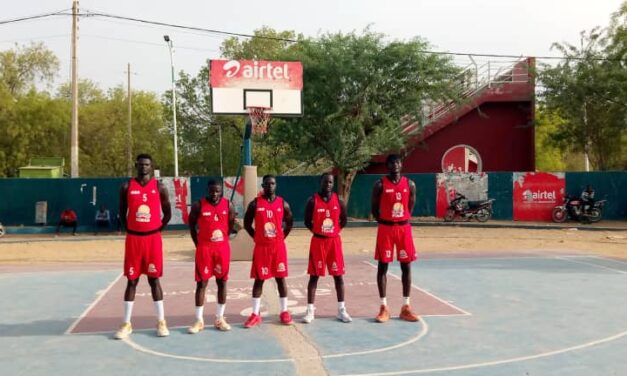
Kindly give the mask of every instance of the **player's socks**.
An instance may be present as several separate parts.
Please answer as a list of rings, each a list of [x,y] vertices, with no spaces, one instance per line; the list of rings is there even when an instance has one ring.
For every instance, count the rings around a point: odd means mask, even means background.
[[[345,302],[343,301],[339,301],[338,304],[338,309],[345,309]]]
[[[124,315],[123,322],[126,323],[130,323],[132,314],[133,306],[134,302],[132,301],[125,301],[124,304]]]
[[[288,304],[288,300],[287,297],[281,297],[280,300],[280,311],[283,312],[287,311]]]
[[[382,297],[381,299],[380,297],[380,304],[386,306],[387,306],[387,301],[386,297]]]
[[[403,297],[404,305],[409,305],[410,303],[410,297]]]
[[[195,316],[197,321],[203,321],[204,310],[204,306],[196,306],[195,309]]]
[[[219,319],[223,317],[224,316],[225,308],[225,304],[217,304],[216,307],[216,319]]]
[[[252,303],[253,307],[252,307],[254,315],[259,315],[260,309],[260,298],[254,298],[252,299]]]
[[[160,301],[154,301],[155,311],[157,316],[157,320],[159,320],[160,321],[165,319],[164,315],[164,311],[163,300],[158,300]]]

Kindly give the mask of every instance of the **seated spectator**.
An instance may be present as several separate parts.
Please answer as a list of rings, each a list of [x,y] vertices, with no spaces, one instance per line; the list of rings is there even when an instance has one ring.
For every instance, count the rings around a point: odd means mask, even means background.
[[[56,234],[58,235],[60,231],[61,226],[66,227],[72,227],[73,229],[72,235],[76,235],[77,225],[78,227],[77,220],[77,216],[75,212],[70,208],[68,208],[62,212],[60,218],[59,222],[56,229]]]
[[[96,212],[95,217],[95,225],[96,229],[95,233],[97,233],[100,227],[105,227],[108,231],[111,225],[110,214],[110,213],[108,209],[103,205],[101,205],[99,210]]]

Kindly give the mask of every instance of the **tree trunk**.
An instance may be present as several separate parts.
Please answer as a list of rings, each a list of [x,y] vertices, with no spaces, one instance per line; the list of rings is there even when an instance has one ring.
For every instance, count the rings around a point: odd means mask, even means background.
[[[343,170],[338,170],[338,190],[340,198],[342,198],[347,207],[350,195],[352,184],[356,175],[356,171],[349,171],[347,172]]]

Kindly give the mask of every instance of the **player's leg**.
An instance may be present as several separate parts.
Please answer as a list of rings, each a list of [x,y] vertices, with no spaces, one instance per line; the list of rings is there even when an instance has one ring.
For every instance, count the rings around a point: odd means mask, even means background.
[[[302,320],[305,323],[310,323],[314,320],[315,316],[315,305],[314,307],[315,300],[315,296],[317,288],[317,285],[319,278],[317,275],[311,275],[308,283],[307,294],[307,303],[308,301],[306,313]]]
[[[225,278],[216,278],[217,292],[217,299],[216,312],[214,326],[219,330],[223,331],[227,331],[231,329],[231,326],[227,322],[224,317],[225,308],[226,302],[226,284],[227,282]]]
[[[72,235],[76,235],[77,228],[78,224],[77,221],[72,221],[74,222],[70,222],[71,225],[73,229]]]
[[[287,325],[291,325],[293,322],[291,315],[288,310],[287,286],[286,283],[285,278],[281,277],[276,277],[275,279],[279,295],[280,305],[280,320],[282,324]]]
[[[390,316],[387,304],[386,292],[387,288],[387,274],[389,263],[379,261],[377,269],[377,284],[379,293],[380,301],[380,309],[379,313],[375,318],[376,321],[382,323],[388,321]]]
[[[343,276],[345,273],[345,267],[344,260],[341,237],[337,235],[337,237],[325,239],[326,264],[329,274],[333,276],[337,299],[338,305],[338,310],[337,319],[348,324],[352,319],[348,313],[345,304],[345,297]]]
[[[395,239],[397,251],[397,258],[400,263],[402,276],[401,277],[402,284],[403,302],[399,318],[403,320],[414,322],[419,320],[419,316],[412,311],[410,304],[410,296],[412,284],[411,269],[411,263],[417,258],[411,230],[411,225],[408,224],[407,226],[399,227]]]
[[[124,275],[127,279],[127,284],[124,295],[124,313],[123,322],[114,336],[115,339],[123,339],[128,337],[132,332],[131,318],[132,314],[137,285],[141,274],[141,252],[138,237],[130,234],[126,236],[125,246],[124,269]]]
[[[163,260],[162,241],[161,232],[142,237],[146,240],[144,240],[144,246],[147,247],[145,254],[145,264],[147,268],[144,272],[147,276],[150,285],[157,318],[157,336],[164,337],[169,335],[169,331],[166,322],[164,312],[163,292],[160,282],[160,278],[163,273]]]
[[[195,321],[193,325],[187,329],[190,334],[195,334],[203,330],[204,330],[204,308],[206,288],[209,280],[197,280],[196,284],[195,299]],[[196,273],[196,274],[198,278],[198,273]]]
[[[252,298],[252,312],[247,320],[244,325],[245,328],[250,328],[257,325],[261,324],[262,320],[260,314],[260,304],[264,281],[263,279],[258,279],[256,278],[253,283]]]
[[[151,288],[151,292],[155,309],[157,320],[157,336],[164,337],[169,335],[169,331],[165,320],[163,298],[163,293],[159,278],[149,276],[148,281]]]

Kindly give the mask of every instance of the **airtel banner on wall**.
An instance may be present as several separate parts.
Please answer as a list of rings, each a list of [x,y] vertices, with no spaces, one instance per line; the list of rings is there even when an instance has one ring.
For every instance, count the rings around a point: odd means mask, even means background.
[[[513,216],[514,220],[532,221],[552,221],[551,215],[553,208],[563,202],[565,187],[565,173],[530,172],[513,173]]]

